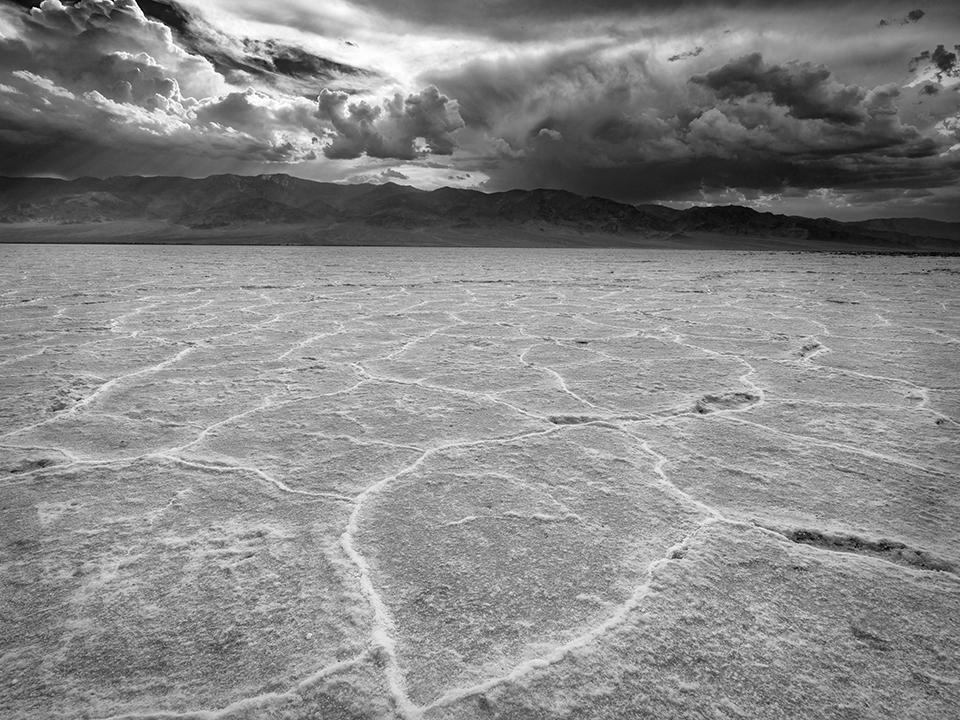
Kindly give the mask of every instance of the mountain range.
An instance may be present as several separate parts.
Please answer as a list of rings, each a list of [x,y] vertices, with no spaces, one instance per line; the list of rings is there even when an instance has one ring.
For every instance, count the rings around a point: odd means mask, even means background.
[[[0,178],[0,242],[122,242],[350,245],[637,247],[898,251],[905,252],[960,252],[960,225],[917,218],[897,218],[850,222],[767,213],[740,206],[693,207],[684,211],[658,205],[631,205],[597,197],[585,197],[561,190],[514,190],[496,193],[450,188],[425,191],[395,184],[355,185],[314,182],[280,174],[252,176],[220,175],[199,179],[176,177],[115,177],[103,179]]]

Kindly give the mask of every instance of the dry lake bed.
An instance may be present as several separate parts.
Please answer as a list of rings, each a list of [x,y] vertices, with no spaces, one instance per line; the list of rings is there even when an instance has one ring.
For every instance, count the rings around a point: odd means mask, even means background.
[[[3,718],[351,719],[957,718],[960,705],[960,258],[721,252],[462,249],[7,246],[0,247],[0,712]]]

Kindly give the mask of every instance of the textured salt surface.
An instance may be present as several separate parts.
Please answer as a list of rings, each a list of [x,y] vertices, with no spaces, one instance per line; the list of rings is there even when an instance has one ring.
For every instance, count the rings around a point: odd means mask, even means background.
[[[958,259],[682,252],[0,246],[0,716],[20,718],[423,718],[854,717],[953,718],[960,712],[960,383]]]

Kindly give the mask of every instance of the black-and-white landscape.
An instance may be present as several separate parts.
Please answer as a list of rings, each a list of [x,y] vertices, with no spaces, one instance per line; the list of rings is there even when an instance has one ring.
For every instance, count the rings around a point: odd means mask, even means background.
[[[0,1],[0,717],[21,720],[635,720],[641,718],[945,718],[960,715],[960,285],[958,8],[952,3],[604,2],[277,1]]]

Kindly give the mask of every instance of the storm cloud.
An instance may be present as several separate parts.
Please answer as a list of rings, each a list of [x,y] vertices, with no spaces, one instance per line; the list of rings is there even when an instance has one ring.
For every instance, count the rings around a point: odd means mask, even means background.
[[[948,196],[960,200],[960,75],[954,43],[960,32],[960,5],[931,2],[914,10],[896,3],[731,0],[630,2],[411,0],[341,0],[329,4],[302,0],[96,0],[28,2],[0,1],[0,173],[61,175],[283,171],[315,179],[382,182],[390,178],[430,189],[448,184],[485,189],[552,187],[635,202],[735,201],[760,207],[824,207],[824,211],[884,200],[943,214]]]
[[[200,165],[220,159],[256,162],[287,162],[307,158],[312,151],[312,127],[280,121],[295,115],[299,100],[292,98],[271,100],[271,122],[232,125],[235,131],[223,132],[212,121],[211,108],[232,98],[229,86],[208,60],[180,48],[167,27],[146,17],[135,3],[127,1],[79,2],[71,5],[45,0],[40,6],[12,19],[19,25],[17,37],[0,39],[0,64],[11,70],[3,82],[0,118],[6,130],[0,138],[3,172],[11,173],[43,171],[54,158],[120,170],[129,159],[165,153],[164,157],[194,158]]]
[[[57,161],[83,165],[86,172],[115,173],[128,171],[155,172],[164,162],[174,167],[215,168],[218,160],[234,166],[314,161],[322,151],[329,157],[356,157],[363,154],[409,159],[426,152],[449,155],[454,145],[450,133],[462,124],[454,103],[430,89],[404,98],[398,95],[375,107],[362,100],[356,109],[339,109],[350,95],[326,88],[328,64],[313,55],[272,40],[246,41],[246,59],[261,57],[260,76],[276,72],[310,81],[315,90],[312,100],[295,93],[276,93],[276,83],[242,89],[212,59],[182,47],[175,32],[184,32],[190,17],[184,10],[166,18],[174,28],[150,18],[131,0],[85,0],[71,4],[47,0],[27,12],[5,13],[16,34],[0,37],[0,66],[6,71],[0,79],[0,156],[0,173],[60,172]],[[360,108],[369,108],[372,115],[367,123]],[[424,148],[414,146],[423,137]]]
[[[862,88],[840,84],[831,78],[831,71],[823,65],[815,66],[809,63],[791,63],[784,65],[766,65],[760,53],[752,53],[705,74],[692,77],[691,82],[702,85],[714,92],[717,97],[724,100],[745,98],[753,96],[768,95],[774,104],[787,108],[789,114],[798,119],[820,119],[851,125],[862,123],[865,117],[862,105],[866,93]]]
[[[837,185],[852,189],[868,182],[937,184],[956,170],[930,175],[930,171],[944,162],[935,158],[944,145],[901,120],[899,111],[900,87],[892,83],[870,87],[838,82],[828,67],[805,62],[767,63],[759,53],[751,53],[676,82],[649,55],[638,53],[608,61],[604,46],[569,53],[468,63],[449,75],[434,73],[427,76],[443,90],[458,98],[468,127],[477,131],[472,149],[488,155],[489,188],[554,186],[623,200],[646,201],[697,194],[702,190],[734,187],[770,193],[790,189],[810,190]]]

